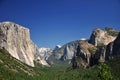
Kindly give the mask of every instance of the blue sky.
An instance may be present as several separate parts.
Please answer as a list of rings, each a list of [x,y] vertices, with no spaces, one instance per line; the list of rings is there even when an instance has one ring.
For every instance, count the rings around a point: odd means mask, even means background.
[[[57,44],[62,45],[68,42],[80,39],[81,38],[89,38],[92,31],[95,27],[103,28],[107,26],[120,30],[120,0],[0,0],[0,22],[7,21],[11,21],[17,23],[30,29],[31,37],[32,40],[40,47],[47,47],[54,48]]]

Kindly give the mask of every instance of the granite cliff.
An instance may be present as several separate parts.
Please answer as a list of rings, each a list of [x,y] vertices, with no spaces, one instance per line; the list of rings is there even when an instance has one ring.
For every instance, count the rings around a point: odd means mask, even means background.
[[[108,30],[104,30],[97,28],[95,29],[94,29],[91,35],[89,42],[90,43],[96,46],[100,44],[107,45],[111,42],[115,40],[116,38],[116,36],[114,36],[110,35]]]
[[[71,61],[73,65],[72,64],[73,68],[76,68],[82,66],[85,68],[90,66],[91,60],[92,55],[94,55],[97,49],[95,46],[87,42],[89,41],[86,40],[82,40],[84,41],[79,41],[78,47],[77,48]]]
[[[120,56],[120,33],[119,33],[116,39],[112,42],[107,45],[106,50],[106,58],[105,56],[106,60],[107,60],[111,59],[117,56]]]
[[[81,66],[88,67],[98,63],[103,63],[105,60],[106,51],[106,47],[109,43],[113,42],[116,38],[118,33],[119,32],[113,29],[109,28],[102,30],[104,29],[95,28],[97,29],[94,29],[90,37],[91,38],[87,40],[85,39],[78,40],[70,42],[64,45],[60,48],[54,53],[54,57],[59,60],[65,61],[67,60],[71,60],[71,61],[73,64],[74,67],[77,62],[77,66]]]
[[[103,30],[98,28],[93,31],[89,41],[87,42],[88,41],[84,42],[80,42],[78,46],[75,54],[72,60],[73,68],[77,68],[78,67],[83,66],[84,68],[89,67],[96,64],[101,64],[105,62],[106,60],[111,59],[119,55],[120,55],[120,47],[119,49],[120,43],[120,35],[119,31],[116,31],[110,28],[109,30]],[[119,32],[119,36],[118,34]]]
[[[11,55],[12,56],[21,61],[29,65],[34,67],[34,60],[41,59],[38,61],[41,61],[40,63],[43,64],[41,60],[42,60],[41,56],[39,55],[39,51],[37,46],[34,44],[30,38],[30,36],[29,29],[21,26],[15,23],[11,22],[1,22],[0,25],[0,48],[5,48]]]
[[[54,54],[55,58],[63,61],[67,60],[71,60],[73,56],[75,51],[77,48],[79,41],[80,40],[75,40],[77,41],[73,41],[66,44],[56,50],[53,51],[53,56]]]

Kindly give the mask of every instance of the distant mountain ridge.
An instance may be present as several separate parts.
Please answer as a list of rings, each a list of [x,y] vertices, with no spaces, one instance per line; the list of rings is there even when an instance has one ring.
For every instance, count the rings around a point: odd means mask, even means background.
[[[91,35],[90,39],[85,39],[73,41],[68,43],[64,45],[53,53],[55,59],[61,60],[64,61],[69,60],[73,60],[74,56],[77,55],[77,56],[80,55],[78,56],[82,59],[79,62],[79,64],[87,67],[88,66],[93,65],[91,64],[96,62],[92,62],[91,59],[91,58],[96,59],[100,59],[100,61],[104,61],[105,58],[104,53],[105,55],[105,50],[99,49],[102,45],[108,46],[107,45],[111,42],[112,42],[116,39],[117,35],[120,32],[115,30],[114,30],[110,28],[110,29],[108,28],[105,30],[99,28],[95,28],[97,29],[94,29]],[[77,50],[78,48],[79,50],[79,54],[77,51]],[[93,57],[94,55],[95,53],[95,57]],[[100,57],[101,55],[101,59]],[[79,48],[78,47],[79,45]],[[52,57],[53,59],[53,56]]]
[[[54,61],[67,61],[67,60],[74,64],[76,61],[76,56],[79,60],[77,61],[79,65],[81,65],[85,67],[90,66],[97,63],[101,63],[105,61],[107,59],[112,58],[114,54],[119,54],[119,34],[118,36],[119,31],[117,31],[111,28],[101,29],[98,28],[94,29],[91,35],[90,39],[87,39],[83,38],[80,40],[78,40],[67,43],[64,45],[63,46],[57,45],[54,50],[53,50],[49,48],[42,48],[38,49],[38,47],[34,44],[30,38],[30,36],[29,29],[12,22],[1,22],[0,25],[0,48],[5,48],[10,54],[10,55],[23,62],[30,66],[34,67],[34,61],[37,63],[44,65],[49,66],[49,64],[55,64]],[[118,51],[117,53],[115,52],[118,47]],[[97,62],[94,61],[97,60]]]

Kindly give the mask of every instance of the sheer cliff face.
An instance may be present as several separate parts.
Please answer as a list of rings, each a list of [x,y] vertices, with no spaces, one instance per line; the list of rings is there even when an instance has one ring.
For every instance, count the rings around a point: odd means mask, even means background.
[[[106,30],[103,30],[98,28],[93,31],[89,41],[90,43],[95,45],[96,46],[99,44],[108,45],[108,44],[116,39],[116,37],[109,35]]]
[[[106,58],[107,60],[113,58],[117,56],[120,56],[120,33],[119,33],[116,39],[108,45],[107,44],[106,54]]]
[[[75,51],[77,48],[79,41],[78,39],[77,41],[73,41],[69,43],[66,44],[57,50],[56,50],[55,54],[55,58],[58,59],[65,61],[66,60],[71,60],[73,56]]]
[[[120,33],[119,33],[115,41],[114,42],[113,49],[112,53],[115,55],[120,55]]]
[[[10,22],[4,22],[0,23],[0,45],[1,49],[3,46],[7,51],[8,49],[8,51],[12,56],[25,63],[31,66],[34,66],[34,62],[33,61],[35,58],[37,54],[38,53],[39,53],[38,49],[35,44],[31,41],[30,36],[29,29],[23,27],[17,24]]]

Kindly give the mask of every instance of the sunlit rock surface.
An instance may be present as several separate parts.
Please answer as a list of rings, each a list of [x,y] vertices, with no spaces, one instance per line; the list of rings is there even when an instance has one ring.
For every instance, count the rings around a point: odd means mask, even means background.
[[[34,44],[30,38],[30,36],[29,29],[21,26],[12,22],[1,22],[0,25],[0,46],[1,48],[5,48],[12,56],[21,61],[29,65],[34,67],[34,62],[32,61],[36,60],[36,59],[38,56],[41,60],[41,56],[40,58],[38,47]]]

